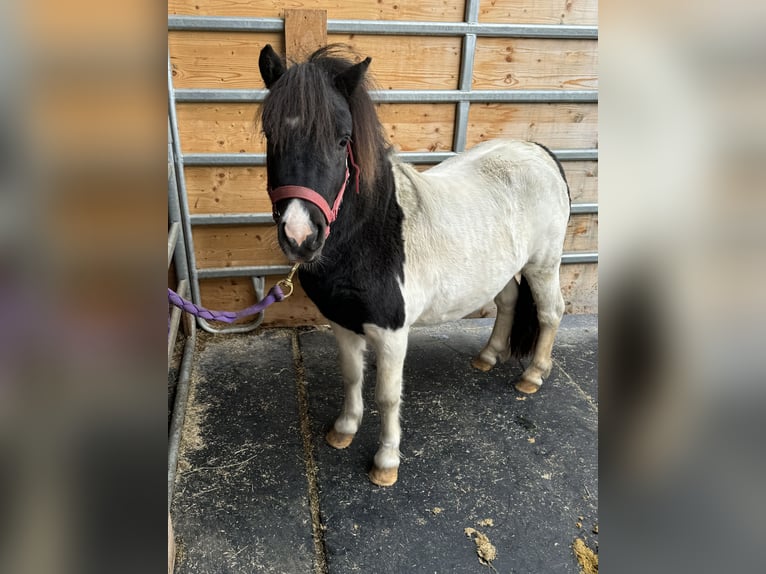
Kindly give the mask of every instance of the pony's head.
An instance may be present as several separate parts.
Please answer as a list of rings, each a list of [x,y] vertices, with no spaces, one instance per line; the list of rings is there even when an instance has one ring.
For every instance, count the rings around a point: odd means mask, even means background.
[[[361,118],[376,114],[364,86],[365,73],[370,63],[370,57],[356,64],[333,54],[333,47],[324,48],[312,54],[307,61],[288,68],[269,44],[261,50],[258,66],[269,93],[262,106],[261,125],[267,141],[267,177],[280,246],[291,261],[311,262],[318,258],[330,232],[330,226],[340,211],[342,198],[358,192],[359,169],[354,161],[354,151],[359,158],[371,144],[370,128]],[[365,161],[359,160],[364,173]]]

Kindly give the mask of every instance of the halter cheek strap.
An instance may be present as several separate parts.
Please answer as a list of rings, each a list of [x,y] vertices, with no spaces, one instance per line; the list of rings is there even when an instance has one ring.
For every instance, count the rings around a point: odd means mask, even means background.
[[[327,222],[325,237],[329,236],[330,230],[330,224],[334,222],[337,218],[338,213],[350,175],[347,160],[344,181],[331,208],[326,200],[317,192],[307,187],[291,185],[281,186],[274,189],[269,188],[268,192],[273,206],[273,217],[276,223],[279,216],[276,210],[276,203],[282,200],[292,198],[302,199],[311,203],[318,207],[323,214]],[[350,143],[347,146],[348,159],[350,159],[355,171],[355,176],[356,192],[359,193],[359,169],[354,159]]]

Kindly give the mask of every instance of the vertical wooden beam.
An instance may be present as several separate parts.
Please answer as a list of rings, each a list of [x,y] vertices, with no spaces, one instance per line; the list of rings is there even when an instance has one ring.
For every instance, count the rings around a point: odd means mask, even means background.
[[[301,61],[313,52],[327,44],[327,10],[307,10],[285,9],[285,42],[286,56],[288,60]]]

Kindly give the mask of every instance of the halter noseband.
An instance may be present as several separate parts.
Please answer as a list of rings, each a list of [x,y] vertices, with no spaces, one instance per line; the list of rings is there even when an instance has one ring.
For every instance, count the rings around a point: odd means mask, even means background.
[[[278,222],[279,214],[276,209],[276,203],[281,200],[292,198],[303,199],[313,204],[321,210],[327,222],[325,237],[329,236],[330,230],[330,224],[334,222],[337,218],[338,213],[350,175],[348,164],[348,158],[355,170],[355,182],[357,195],[359,192],[359,181],[360,171],[354,159],[350,142],[347,145],[347,154],[346,169],[344,181],[331,208],[326,200],[318,193],[312,189],[303,186],[287,185],[278,187],[274,189],[269,188],[268,191],[272,204],[273,210],[272,214],[275,222]]]

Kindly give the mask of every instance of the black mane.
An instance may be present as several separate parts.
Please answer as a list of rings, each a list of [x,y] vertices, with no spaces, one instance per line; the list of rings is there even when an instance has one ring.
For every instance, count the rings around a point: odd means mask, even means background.
[[[330,146],[335,145],[336,137],[331,95],[335,90],[332,79],[354,65],[352,58],[359,59],[348,47],[341,45],[330,45],[316,51],[305,62],[293,64],[272,87],[262,106],[261,122],[263,130],[268,136],[271,143],[282,151],[289,140],[290,129],[284,121],[285,117],[297,117],[316,143],[318,153],[327,153]],[[375,107],[368,93],[371,82],[367,76],[347,100],[353,121],[352,146],[356,161],[360,168],[362,190],[370,189],[378,174],[381,156],[387,154],[390,148],[377,115]]]

